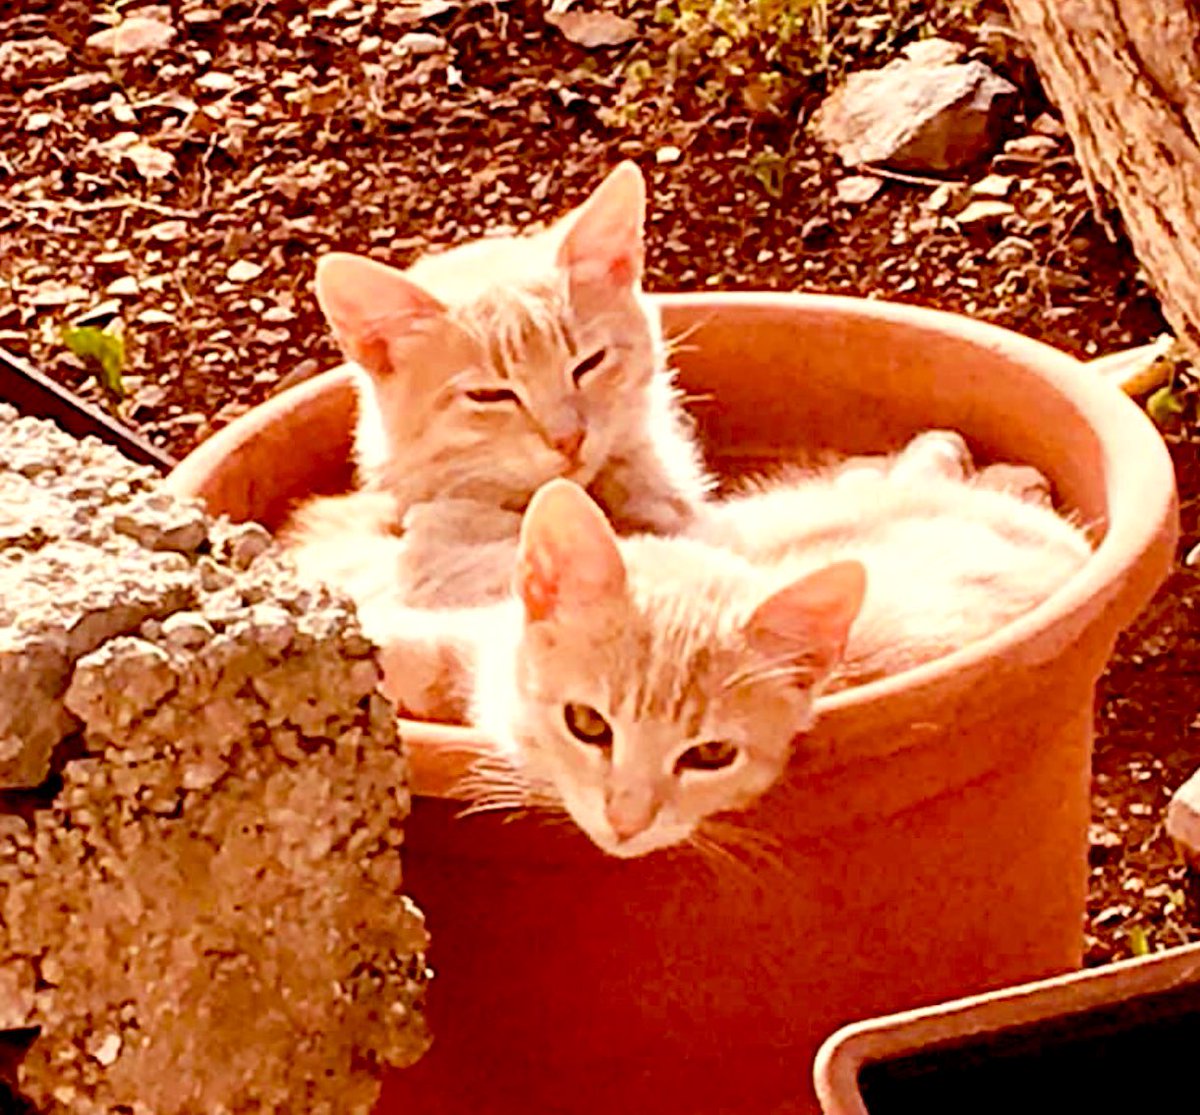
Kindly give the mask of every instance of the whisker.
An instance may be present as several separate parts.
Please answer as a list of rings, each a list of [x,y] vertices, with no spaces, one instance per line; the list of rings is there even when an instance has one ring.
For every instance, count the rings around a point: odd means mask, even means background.
[[[667,353],[673,353],[677,351],[683,351],[686,343],[701,329],[708,323],[710,319],[701,319],[679,332],[668,335],[664,335],[662,339],[664,348]],[[697,351],[699,346],[688,346],[687,351]]]
[[[709,819],[701,823],[705,839],[723,849],[751,872],[760,886],[764,872],[794,880],[795,872],[786,862],[783,856],[783,846],[777,836],[732,821]],[[747,858],[742,859],[738,852]]]
[[[749,883],[756,887],[761,885],[750,866],[719,841],[712,838],[699,831],[695,831],[688,841],[700,854],[712,871],[714,878],[718,883],[731,882],[743,885]]]
[[[768,681],[800,678],[812,672],[811,666],[803,661],[797,662],[792,656],[782,656],[735,671],[722,682],[722,691],[727,692]]]

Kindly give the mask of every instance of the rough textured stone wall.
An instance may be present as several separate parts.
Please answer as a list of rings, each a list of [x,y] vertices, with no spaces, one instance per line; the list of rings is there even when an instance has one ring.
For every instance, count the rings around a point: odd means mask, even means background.
[[[197,508],[154,493],[155,476],[98,444],[78,441],[0,406],[0,785],[27,787],[42,782],[52,765],[62,781],[57,793],[4,794],[0,815],[0,1028],[42,1028],[20,1068],[20,1089],[44,1111],[82,1115],[119,1110],[151,1115],[271,1112],[368,1113],[380,1067],[415,1061],[429,1043],[419,1008],[426,978],[423,919],[402,894],[400,850],[408,807],[405,764],[390,706],[377,694],[378,667],[347,603],[297,584],[260,528],[209,521]]]

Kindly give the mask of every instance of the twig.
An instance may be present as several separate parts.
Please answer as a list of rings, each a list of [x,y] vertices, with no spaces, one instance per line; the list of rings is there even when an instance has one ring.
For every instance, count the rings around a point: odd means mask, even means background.
[[[942,179],[925,176],[913,175],[880,168],[871,164],[862,164],[858,169],[863,173],[908,184],[937,187],[951,183],[962,185],[965,180],[961,179]]]

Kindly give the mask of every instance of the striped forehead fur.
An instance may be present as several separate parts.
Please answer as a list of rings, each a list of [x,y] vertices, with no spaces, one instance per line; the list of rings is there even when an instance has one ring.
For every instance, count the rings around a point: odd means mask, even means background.
[[[545,357],[557,352],[570,353],[575,349],[569,323],[570,308],[564,284],[547,281],[539,283],[515,283],[491,286],[466,303],[451,308],[451,319],[461,328],[474,338],[489,355],[498,373],[511,378],[514,370],[540,357]]]

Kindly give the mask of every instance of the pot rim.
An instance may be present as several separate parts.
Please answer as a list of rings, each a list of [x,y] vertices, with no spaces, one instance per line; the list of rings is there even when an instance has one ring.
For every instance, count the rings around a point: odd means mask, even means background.
[[[1085,363],[1051,346],[1004,328],[949,311],[844,295],[762,292],[648,294],[662,310],[686,310],[704,323],[706,310],[713,318],[731,309],[772,312],[802,309],[806,315],[826,313],[844,320],[878,322],[937,337],[950,337],[1019,364],[1047,383],[1072,406],[1097,436],[1105,475],[1105,536],[1080,571],[1047,600],[990,636],[943,657],[899,674],[819,700],[821,722],[834,727],[850,722],[864,705],[927,701],[965,679],[985,676],[998,661],[1033,669],[1076,640],[1092,624],[1104,622],[1110,639],[1140,611],[1171,567],[1178,528],[1174,468],[1163,441],[1148,417],[1116,386],[1089,371]],[[176,489],[195,490],[203,476],[236,446],[299,404],[350,383],[353,365],[343,365],[286,390],[225,427],[191,454],[172,476]],[[464,760],[490,741],[469,727],[400,719],[401,734],[424,749],[413,764],[413,791],[424,795],[457,797],[454,788],[464,770]]]
[[[861,1100],[857,1078],[864,1065],[940,1046],[954,1045],[968,1037],[1025,1026],[1058,1017],[1085,1013],[1145,995],[1200,982],[1200,943],[1194,943],[1143,956],[1114,962],[1099,969],[1087,969],[848,1024],[833,1033],[821,1045],[813,1062],[813,1078],[824,1115],[870,1115]]]

